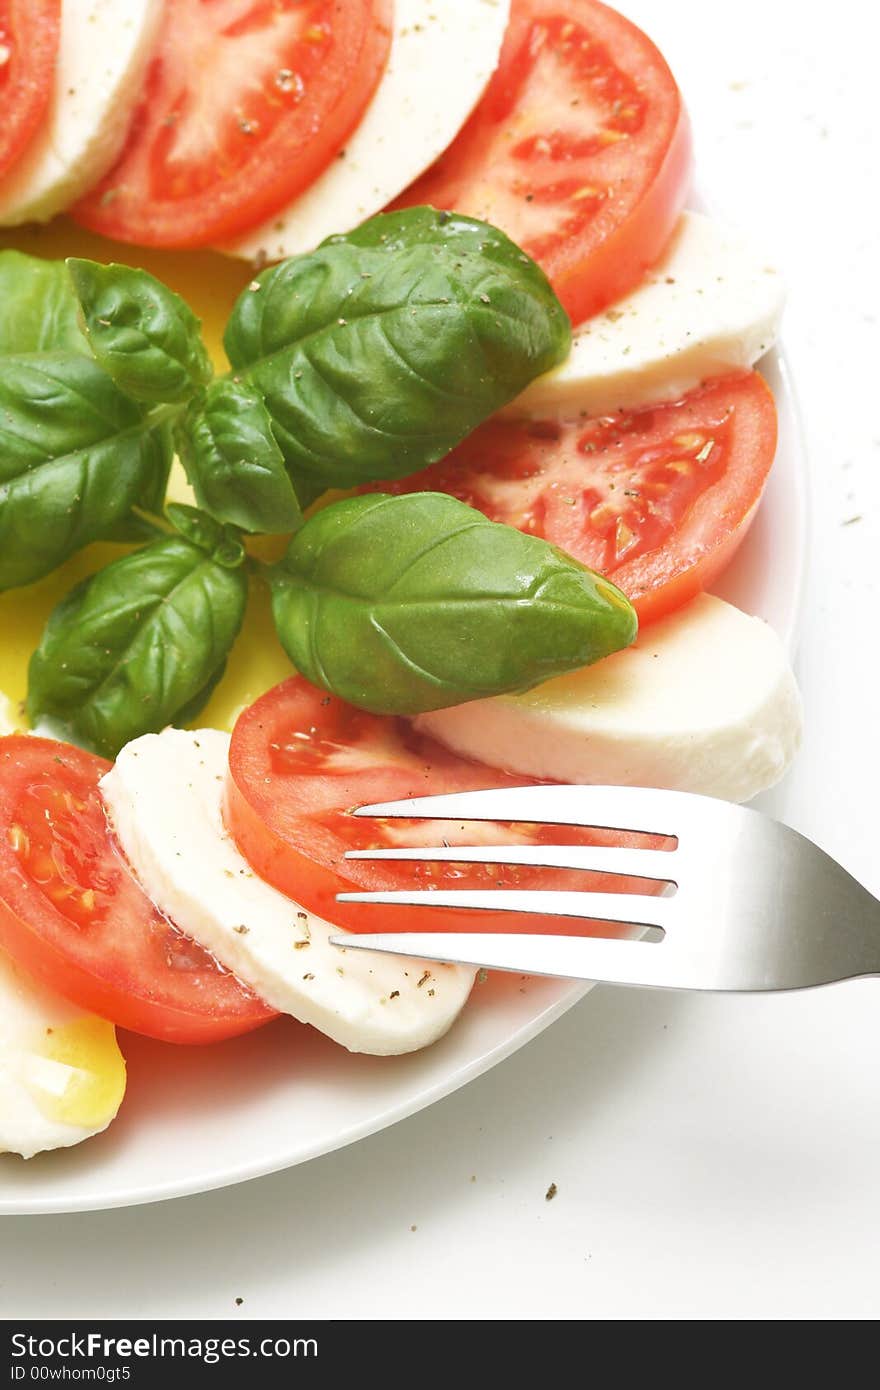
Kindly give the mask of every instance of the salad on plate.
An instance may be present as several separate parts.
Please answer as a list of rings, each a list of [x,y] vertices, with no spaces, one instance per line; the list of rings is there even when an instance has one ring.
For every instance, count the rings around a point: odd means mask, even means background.
[[[784,644],[765,623],[709,593],[748,533],[776,456],[774,397],[756,365],[776,343],[784,296],[779,274],[735,232],[689,207],[692,141],[682,96],[662,55],[641,31],[598,0],[443,0],[44,0],[0,12],[0,503],[0,1151],[25,1156],[76,1144],[108,1127],[125,1098],[125,1032],[203,1047],[289,1015],[354,1053],[400,1055],[434,1043],[469,1005],[472,969],[347,951],[329,938],[376,928],[374,908],[336,901],[341,891],[422,886],[572,887],[571,871],[481,864],[346,861],[347,850],[408,843],[624,843],[628,837],[580,829],[356,819],[355,807],[414,795],[548,781],[657,785],[745,801],[779,780],[799,746],[801,705]],[[492,913],[447,914],[447,929],[494,930]],[[574,931],[573,922],[505,917],[504,929]],[[419,930],[426,912],[413,907],[383,921],[385,929]]]

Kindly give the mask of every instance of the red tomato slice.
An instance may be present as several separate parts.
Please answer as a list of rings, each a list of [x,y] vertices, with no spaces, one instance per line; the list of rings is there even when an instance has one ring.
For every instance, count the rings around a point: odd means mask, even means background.
[[[196,248],[221,241],[262,222],[287,204],[325,169],[358,123],[385,69],[391,41],[392,0],[170,0],[164,26],[126,146],[115,167],[72,211],[77,221],[107,236],[144,245]]]
[[[395,207],[426,204],[483,218],[504,230],[544,268],[575,324],[628,292],[661,255],[685,202],[691,171],[690,129],[681,96],[664,58],[645,35],[620,15],[594,0],[513,0],[512,16],[498,68],[479,107],[443,157],[395,202]]]
[[[27,736],[0,738],[0,944],[31,973],[75,1003],[122,1027],[173,1043],[208,1043],[252,1030],[273,1018],[275,1013],[155,909],[130,874],[109,833],[97,782],[111,765],[71,746]]]
[[[680,401],[590,420],[490,420],[443,460],[406,479],[369,485],[365,490],[395,493],[426,490],[450,493],[495,520],[543,537],[615,582],[632,601],[645,624],[678,607],[712,584],[741,544],[757,509],[776,452],[777,420],[772,394],[760,374],[749,372],[709,382]]]
[[[434,930],[552,932],[585,934],[591,927],[582,921],[466,911],[437,914],[430,909],[402,907],[378,913],[373,905],[335,902],[337,892],[439,887],[466,888],[571,888],[651,892],[647,881],[576,871],[447,863],[427,864],[344,861],[348,849],[413,845],[546,843],[665,847],[661,838],[560,827],[361,819],[349,814],[353,808],[370,803],[430,794],[534,784],[534,779],[513,776],[454,755],[401,719],[374,715],[352,707],[295,677],[272,689],[241,715],[232,734],[225,812],[229,831],[258,874],[320,916],[351,931]]]
[[[0,0],[0,166],[0,177],[10,169],[24,152],[38,128],[52,95],[60,33],[60,0]]]

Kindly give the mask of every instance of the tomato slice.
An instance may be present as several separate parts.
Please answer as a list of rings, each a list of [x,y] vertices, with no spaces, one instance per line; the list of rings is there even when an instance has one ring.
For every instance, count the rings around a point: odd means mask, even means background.
[[[0,150],[0,178],[4,175],[24,152],[36,132],[47,109],[53,90],[60,34],[60,0],[0,0]]]
[[[751,371],[711,381],[679,401],[588,420],[490,420],[443,460],[405,479],[369,485],[364,489],[392,493],[427,490],[450,493],[495,520],[544,538],[611,579],[631,600],[644,624],[682,605],[712,584],[743,541],[758,506],[776,452],[777,420],[773,396],[760,374]]]
[[[594,0],[515,0],[499,66],[482,100],[462,132],[436,164],[397,200],[394,207],[427,204],[483,218],[503,229],[544,268],[575,324],[627,293],[661,255],[686,200],[691,170],[690,128],[680,93],[664,58],[646,36],[621,15]]]
[[[173,0],[169,1],[163,29],[127,143],[115,167],[72,211],[77,221],[107,236],[144,245],[194,248],[229,238],[270,217],[308,186],[338,153],[369,103],[387,62],[392,32],[392,0]]]
[[[647,892],[658,887],[641,880],[575,871],[478,864],[345,861],[347,850],[412,845],[472,844],[580,844],[666,847],[663,838],[577,828],[355,818],[351,809],[367,804],[421,795],[534,784],[534,779],[515,777],[451,753],[398,718],[369,714],[319,690],[296,676],[271,690],[241,714],[232,734],[225,811],[227,825],[238,846],[259,875],[320,916],[351,931],[434,930],[549,932],[587,934],[591,925],[582,921],[462,910],[438,915],[430,909],[402,907],[379,913],[373,905],[335,902],[338,891],[384,891],[412,887],[495,888],[568,888]]]
[[[75,1003],[122,1027],[170,1042],[208,1043],[249,1031],[269,1021],[275,1013],[154,908],[131,875],[109,833],[97,782],[111,764],[71,746],[30,736],[11,735],[0,740],[0,946],[38,978]]]

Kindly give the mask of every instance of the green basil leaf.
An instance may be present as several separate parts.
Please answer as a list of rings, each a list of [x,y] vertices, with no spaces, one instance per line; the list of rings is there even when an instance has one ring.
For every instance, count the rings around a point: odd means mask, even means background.
[[[255,533],[285,533],[297,530],[303,519],[296,492],[287,473],[284,458],[274,438],[270,416],[258,391],[252,386],[229,379],[212,381],[201,399],[193,404],[177,431],[178,452],[200,507],[219,519]]]
[[[123,392],[138,401],[150,404],[185,402],[213,376],[212,365],[201,337],[200,322],[182,298],[144,270],[116,264],[106,265],[71,257],[66,263],[82,312],[86,333],[96,360]]]
[[[133,507],[155,511],[164,491],[171,460],[169,429],[117,390],[108,376],[89,358],[63,353],[3,358],[0,362],[0,590],[26,584],[44,576],[81,547],[95,540],[117,538]]]
[[[243,621],[248,589],[246,569],[221,566],[199,546],[170,535],[120,559],[77,586],[53,611],[30,665],[27,709],[31,723],[44,725],[57,735],[112,759],[127,740],[161,729],[174,719],[194,718],[213,690]]]
[[[234,569],[242,565],[247,557],[240,534],[235,528],[223,525],[199,510],[184,504],[172,503],[166,506],[166,515],[177,531],[192,544],[197,545],[223,567]]]
[[[174,461],[174,441],[171,421],[155,421],[150,431],[154,437],[157,453],[157,466],[149,471],[142,491],[136,500],[137,511],[131,511],[114,523],[112,527],[102,535],[102,539],[129,544],[142,544],[164,534],[165,530],[159,519],[163,516],[170,472]]]
[[[195,722],[226,674],[228,662],[224,660],[207,682],[188,703],[176,712],[175,723],[177,727],[185,727]]]
[[[104,535],[103,539],[120,544],[143,544],[166,534],[167,530],[150,517],[139,512],[132,511],[118,522]]]
[[[316,685],[375,713],[413,714],[502,693],[526,690],[552,677],[587,665],[630,644],[636,636],[637,616],[624,595],[607,581],[544,541],[488,520],[480,513],[445,494],[421,493],[393,497],[379,494],[351,498],[328,506],[308,521],[292,542],[282,563],[270,572],[275,622],[282,644],[298,670]]]
[[[0,355],[65,350],[89,356],[90,350],[79,321],[79,307],[64,261],[45,260],[12,250],[0,251]]]
[[[534,378],[563,360],[570,348],[570,322],[542,271],[498,229],[458,215],[417,208],[379,216],[349,235],[330,239],[315,251],[263,271],[237,301],[227,328],[225,346],[236,376],[257,391],[266,405],[274,437],[301,501],[331,487],[350,487],[366,481],[404,476],[444,456],[489,415],[520,393]]]

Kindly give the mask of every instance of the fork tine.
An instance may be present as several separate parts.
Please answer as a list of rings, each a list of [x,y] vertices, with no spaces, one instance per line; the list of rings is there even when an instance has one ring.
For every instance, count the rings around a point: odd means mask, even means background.
[[[448,933],[427,933],[347,934],[331,938],[331,944],[357,950],[388,952],[419,959],[511,971],[525,976],[540,975],[602,981],[613,984],[682,989],[712,989],[711,975],[666,940],[656,943],[588,937],[506,934],[468,934]]]
[[[501,845],[396,848],[347,851],[345,858],[351,860],[476,863],[564,868],[671,882],[676,882],[676,852],[658,851],[599,846]]]
[[[342,893],[337,895],[337,901],[370,904],[421,906],[435,908],[512,912],[605,921],[635,926],[658,926],[665,929],[674,900],[657,896],[615,893],[569,892],[553,890],[520,891],[503,889],[467,891],[448,891],[428,889],[411,891],[401,890],[384,892]]]
[[[722,803],[685,793],[628,787],[539,785],[527,786],[406,799],[361,807],[353,812],[358,816],[381,818],[419,818],[445,820],[482,820],[583,826],[676,836],[682,827],[704,823],[707,815]]]

